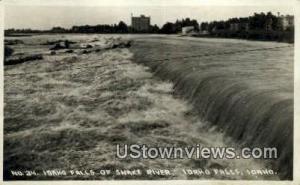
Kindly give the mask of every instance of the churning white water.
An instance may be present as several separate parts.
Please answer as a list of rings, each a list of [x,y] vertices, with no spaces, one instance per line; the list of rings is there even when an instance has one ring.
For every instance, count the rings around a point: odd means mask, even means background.
[[[116,144],[144,144],[150,146],[194,146],[198,143],[202,146],[231,146],[239,148],[243,146],[220,130],[205,116],[201,117],[193,104],[179,96],[177,92],[182,87],[192,93],[191,97],[197,96],[196,91],[202,95],[196,98],[200,105],[208,102],[208,98],[217,105],[220,101],[226,103],[226,100],[218,99],[212,100],[217,93],[212,89],[203,91],[214,95],[202,94],[198,86],[188,89],[179,81],[175,81],[175,93],[174,89],[174,81],[163,81],[159,79],[150,72],[153,66],[138,65],[135,57],[139,57],[139,48],[106,48],[119,36],[103,35],[43,35],[21,38],[25,43],[12,46],[16,55],[39,53],[43,54],[43,59],[10,66],[5,66],[4,149],[5,174],[7,178],[15,178],[10,176],[9,171],[15,169],[24,169],[41,171],[51,169],[69,170],[73,169],[98,171],[102,169],[114,170],[119,169],[170,169],[175,173],[171,176],[118,176],[114,174],[106,176],[73,176],[69,175],[56,177],[34,176],[33,179],[139,179],[278,179],[277,175],[212,175],[187,175],[182,172],[183,169],[238,169],[242,171],[249,169],[260,169],[271,168],[268,164],[258,160],[248,159],[217,160],[213,159],[116,159]],[[54,55],[50,55],[49,46],[41,44],[58,39],[66,39],[83,44],[94,44],[93,48],[100,49],[83,55],[79,49],[74,49],[73,53],[66,53],[64,49],[59,51]],[[163,48],[160,52],[151,50],[146,51],[141,48],[146,60],[149,54],[164,59],[159,53],[164,53]],[[217,89],[223,86],[229,89],[234,86],[234,81],[228,86],[217,78],[213,78]],[[212,105],[207,105],[211,111],[217,112]],[[220,111],[228,109],[218,105]],[[231,94],[225,90],[220,94]],[[203,88],[211,85],[205,82]],[[178,68],[186,69],[183,65]],[[179,79],[181,74],[176,73]],[[168,74],[173,75],[174,70]]]

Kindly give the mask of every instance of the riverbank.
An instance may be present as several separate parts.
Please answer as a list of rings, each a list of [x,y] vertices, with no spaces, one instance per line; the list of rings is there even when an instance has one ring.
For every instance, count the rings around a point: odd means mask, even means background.
[[[270,32],[252,30],[250,31],[233,32],[229,31],[217,31],[207,34],[203,34],[193,35],[194,37],[211,38],[223,38],[236,39],[240,39],[252,41],[270,41],[277,42],[290,43],[290,44],[294,43],[294,31],[268,31]]]
[[[239,32],[221,31],[217,31],[205,34],[194,34],[190,35],[191,37],[206,38],[220,38],[237,39],[253,41],[257,41],[278,42],[294,44],[294,31],[269,31],[271,32],[259,31],[251,30],[251,31],[244,32],[246,31]],[[163,35],[161,36],[168,35],[176,35],[181,36],[181,34],[179,33],[170,34],[160,33],[162,34],[156,33],[103,33],[59,33],[43,32],[39,32],[37,33],[7,33],[6,32],[5,37],[28,37],[34,35],[59,35],[63,34],[68,35],[80,35],[84,34],[93,35],[97,34],[110,35]]]

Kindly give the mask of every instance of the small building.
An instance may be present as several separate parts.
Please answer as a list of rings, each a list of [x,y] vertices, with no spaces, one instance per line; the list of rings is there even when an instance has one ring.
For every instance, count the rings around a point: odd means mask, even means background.
[[[240,23],[242,24],[239,26],[241,26],[241,30],[248,31],[249,31],[250,27],[248,22],[244,23]]]
[[[146,17],[145,15],[141,15],[140,17],[136,17],[132,16],[131,19],[131,25],[134,31],[141,32],[146,32],[150,30],[150,17]]]
[[[249,31],[249,23],[231,23],[230,25],[230,29],[229,27],[230,31],[236,32],[239,31]]]
[[[272,18],[267,18],[265,23],[265,27],[266,31],[272,31],[273,30],[272,26],[273,22]]]
[[[194,33],[195,31],[195,30],[194,26],[184,26],[186,27],[182,27],[182,35],[187,35],[191,33]]]
[[[283,30],[288,30],[286,29],[290,28],[294,27],[294,16],[289,15],[283,16],[283,15],[279,17],[280,23],[280,25]]]
[[[231,23],[230,26],[230,31],[236,32],[234,31],[239,31],[239,23]]]

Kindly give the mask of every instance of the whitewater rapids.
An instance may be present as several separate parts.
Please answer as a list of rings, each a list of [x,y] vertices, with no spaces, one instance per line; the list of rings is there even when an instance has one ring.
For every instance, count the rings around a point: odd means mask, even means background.
[[[179,172],[174,176],[168,177],[155,176],[151,177],[144,175],[138,177],[100,176],[95,177],[85,176],[76,177],[72,176],[52,177],[29,177],[28,179],[149,179],[266,179],[279,180],[278,176],[262,176],[258,175],[232,176],[221,175],[217,176],[188,176],[180,172],[182,169],[197,168],[241,169],[239,170],[271,168],[269,163],[250,159],[246,160],[239,159],[227,160],[202,159],[178,160],[157,159],[141,160],[126,159],[122,160],[115,158],[116,144],[128,144],[132,143],[145,144],[151,146],[193,146],[197,144],[205,146],[229,146],[239,148],[246,143],[261,143],[258,134],[257,141],[253,140],[250,130],[240,136],[243,131],[236,131],[241,128],[251,130],[251,125],[243,127],[235,122],[230,126],[225,124],[223,115],[229,115],[226,120],[236,119],[241,124],[251,123],[267,114],[273,105],[284,100],[288,100],[284,105],[287,114],[291,114],[289,107],[292,100],[289,82],[282,89],[288,89],[280,96],[274,91],[260,93],[259,88],[248,92],[248,84],[240,84],[233,79],[222,76],[220,70],[216,71],[212,68],[219,65],[223,66],[224,73],[232,66],[232,70],[248,65],[241,63],[240,67],[232,65],[234,57],[230,58],[218,58],[228,63],[222,65],[218,61],[213,61],[208,65],[197,63],[197,69],[193,69],[190,65],[174,64],[163,62],[158,65],[154,61],[177,56],[188,52],[180,49],[185,48],[187,43],[176,40],[160,39],[158,46],[149,41],[139,41],[142,36],[121,36],[134,41],[132,48],[125,48],[107,49],[96,52],[85,54],[59,52],[55,55],[51,55],[48,47],[42,44],[49,40],[66,39],[89,44],[97,40],[99,47],[106,47],[115,36],[105,35],[42,35],[21,38],[25,43],[12,46],[18,54],[43,53],[43,60],[28,62],[12,66],[5,66],[4,81],[4,176],[8,179],[14,178],[8,173],[12,169],[43,170],[48,169],[91,169],[96,171],[102,169],[173,169]],[[245,107],[240,105],[243,100],[251,111],[253,106],[261,109],[249,113]],[[269,69],[289,70],[277,64]],[[277,124],[275,132],[281,127],[282,121],[273,119]],[[286,126],[283,130],[290,129],[290,122],[285,121]],[[245,75],[244,80],[238,78],[238,82],[243,82],[250,77]],[[276,108],[276,112],[275,116],[280,116],[281,111]],[[198,69],[202,69],[201,73],[190,73]],[[235,115],[236,109],[240,109],[241,115]],[[291,136],[287,136],[281,141],[292,142],[286,140]],[[198,81],[193,81],[194,77],[204,80]],[[266,144],[275,141],[268,138]],[[231,99],[233,95],[236,100],[234,104]],[[254,78],[252,83],[259,84]],[[243,123],[245,117],[250,120]],[[278,84],[275,80],[270,83]],[[257,70],[253,64],[253,71]],[[291,118],[286,115],[282,118]],[[229,104],[233,109],[228,109]],[[258,74],[254,73],[253,78]],[[291,79],[287,74],[286,78]]]

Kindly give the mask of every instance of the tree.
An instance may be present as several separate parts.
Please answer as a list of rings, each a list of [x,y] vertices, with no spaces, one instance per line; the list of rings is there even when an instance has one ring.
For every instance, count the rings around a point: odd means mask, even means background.
[[[202,31],[205,30],[207,31],[208,29],[208,24],[209,26],[208,22],[202,22],[200,26],[200,28]]]
[[[167,23],[163,25],[160,32],[162,33],[169,34],[176,33],[176,31],[175,24],[168,22]]]
[[[126,25],[127,24],[122,21],[121,20],[117,26],[117,31],[120,33],[128,33],[128,26]]]
[[[151,24],[150,28],[150,32],[153,33],[159,33],[160,30],[158,26],[155,24],[153,27]]]

